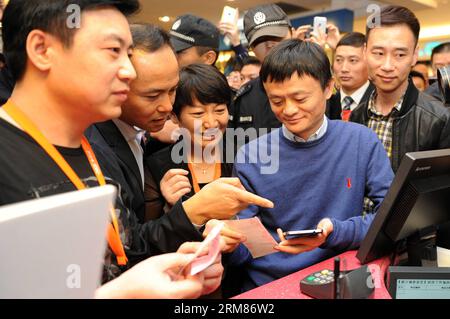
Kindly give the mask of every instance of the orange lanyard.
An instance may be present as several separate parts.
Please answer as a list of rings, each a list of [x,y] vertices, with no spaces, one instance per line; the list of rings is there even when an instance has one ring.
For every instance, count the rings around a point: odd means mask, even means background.
[[[194,169],[192,165],[192,163],[188,162],[188,167],[190,171],[192,178],[194,192],[197,193],[200,191],[200,188],[195,175]],[[213,180],[216,180],[220,178],[221,176],[221,165],[220,163],[216,163],[215,166],[215,172]]]
[[[26,115],[17,108],[10,100],[3,107],[7,114],[27,133],[42,147],[61,169],[78,190],[86,189],[86,186],[60,153],[55,146],[51,144],[33,123],[28,119]],[[110,247],[116,256],[119,265],[126,265],[128,261],[120,237],[118,223],[114,208],[111,206],[111,214],[112,224],[108,224],[107,235],[107,239]],[[103,174],[93,151],[87,139],[83,136],[81,143],[83,150],[98,181],[99,185],[104,186],[106,182]]]

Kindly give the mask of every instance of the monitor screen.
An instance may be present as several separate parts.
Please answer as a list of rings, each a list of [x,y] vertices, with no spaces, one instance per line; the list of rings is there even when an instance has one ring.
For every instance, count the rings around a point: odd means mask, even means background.
[[[357,257],[361,263],[366,263],[394,252],[398,242],[427,227],[440,225],[450,221],[450,149],[407,153],[404,157],[388,192],[358,250]]]

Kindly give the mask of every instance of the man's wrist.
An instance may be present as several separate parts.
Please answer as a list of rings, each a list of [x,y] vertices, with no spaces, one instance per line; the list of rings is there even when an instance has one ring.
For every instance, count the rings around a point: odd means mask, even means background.
[[[241,43],[240,39],[239,38],[237,39],[233,39],[233,37],[230,41],[231,45],[234,47],[236,47],[240,45]]]
[[[324,220],[324,224],[325,230],[327,234],[327,237],[333,232],[334,228],[333,224],[331,220],[332,219],[326,218]]]
[[[194,196],[182,202],[182,205],[185,212],[192,224],[197,225],[202,225],[206,223],[208,219],[204,210],[204,205],[198,205],[198,199]]]

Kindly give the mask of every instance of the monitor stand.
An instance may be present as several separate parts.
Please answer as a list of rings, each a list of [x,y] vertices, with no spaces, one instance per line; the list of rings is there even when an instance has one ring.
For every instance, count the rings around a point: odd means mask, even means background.
[[[446,223],[438,226],[430,226],[422,229],[413,234],[406,239],[398,242],[394,259],[391,265],[425,267],[438,267],[437,260],[437,247],[440,247],[450,249],[450,223]]]
[[[431,226],[421,230],[410,236],[407,240],[408,266],[436,267],[437,267],[437,252],[436,248],[437,230],[437,226]]]

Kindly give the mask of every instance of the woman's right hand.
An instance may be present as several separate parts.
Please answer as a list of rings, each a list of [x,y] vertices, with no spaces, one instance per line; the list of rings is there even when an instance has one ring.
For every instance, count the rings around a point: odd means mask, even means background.
[[[168,203],[172,206],[184,195],[189,193],[192,187],[187,176],[189,173],[188,171],[181,169],[171,169],[166,172],[160,183],[160,187],[162,194]]]
[[[245,236],[233,230],[226,225],[224,225],[221,231],[221,253],[230,253],[234,251],[238,247],[240,243],[244,242],[247,238]],[[203,234],[204,239],[214,227],[218,224],[224,222],[214,219],[210,219],[206,224]]]

